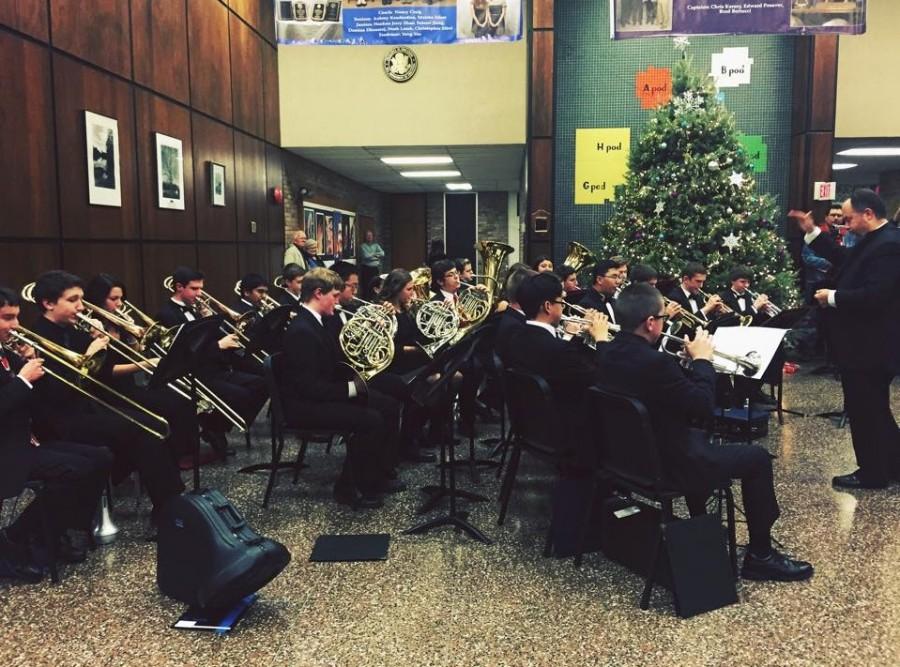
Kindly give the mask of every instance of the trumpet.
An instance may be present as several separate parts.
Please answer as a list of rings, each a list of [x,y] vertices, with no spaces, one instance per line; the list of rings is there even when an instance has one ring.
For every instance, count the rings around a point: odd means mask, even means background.
[[[748,326],[752,323],[753,317],[750,315],[738,315],[733,309],[723,302],[721,302],[720,311],[725,315],[732,315],[737,317],[740,326]],[[707,299],[707,302],[711,297],[711,295],[698,288],[698,293]]]
[[[710,323],[709,322],[690,312],[689,310],[683,308],[672,320],[676,320],[679,325],[686,325],[691,328],[703,328]],[[664,304],[667,306],[675,302],[667,297],[663,296]]]
[[[772,317],[781,313],[783,309],[771,302],[767,301],[764,306],[765,313]],[[755,301],[760,295],[748,289],[745,291],[748,296]]]
[[[713,349],[713,355],[731,363],[738,367],[744,375],[751,377],[758,372],[761,362],[759,355],[755,352],[750,352],[745,355],[735,355]],[[661,337],[682,346],[685,344],[684,339],[668,333],[662,332]],[[717,364],[713,361],[714,367],[721,372],[730,374],[733,372],[731,368]],[[673,353],[663,346],[663,351],[683,359],[681,352],[677,353]]]
[[[195,380],[198,396],[198,413],[219,412],[240,431],[246,431],[246,423],[236,412],[199,380]],[[166,346],[159,342],[149,344],[141,350],[135,349],[122,341],[110,336],[108,344],[130,363],[133,363],[152,376],[154,372],[154,362],[142,353],[142,350],[151,349],[162,357],[166,354]],[[131,329],[138,328],[132,322],[129,326],[126,319],[119,314],[114,314],[91,303],[83,300],[85,307],[93,317],[101,319],[115,326],[128,325]],[[183,398],[191,400],[190,380],[180,378],[167,384],[170,389]],[[149,340],[147,334],[155,329],[164,331],[163,339],[167,339],[169,346],[174,336],[174,331],[166,330],[157,323],[151,320],[141,341]],[[95,329],[106,336],[106,329],[97,326],[89,317],[80,312],[77,317],[84,329]]]
[[[71,389],[106,408],[160,440],[168,438],[170,432],[168,422],[162,417],[150,411],[127,396],[110,387],[93,376],[89,370],[96,368],[99,355],[88,356],[76,353],[22,327],[9,331],[15,343],[31,347],[44,358],[50,360],[75,374],[77,381],[72,381],[45,365],[44,372]],[[149,426],[119,408],[87,390],[81,384],[86,382],[91,383],[100,390],[107,392],[148,418],[155,426]],[[6,349],[18,355],[18,351],[14,345],[5,344]]]

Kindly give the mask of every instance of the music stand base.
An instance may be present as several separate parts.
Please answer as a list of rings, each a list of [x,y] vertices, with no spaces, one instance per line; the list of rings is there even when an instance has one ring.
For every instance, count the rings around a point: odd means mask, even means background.
[[[429,497],[417,511],[416,514],[424,514],[430,511],[445,497],[449,498],[451,496],[451,490],[447,487],[433,485],[422,487],[421,491],[429,496]],[[455,489],[452,493],[455,497],[478,502],[484,502],[489,499],[482,495],[463,490]]]
[[[468,522],[462,515],[462,512],[455,515],[449,515],[435,518],[403,531],[407,535],[422,534],[436,528],[447,526],[452,526],[467,533],[472,538],[488,545],[493,544],[492,540],[485,535],[477,528]]]
[[[238,469],[237,473],[246,473],[248,474],[258,472],[271,472],[273,469],[273,463],[260,463],[258,464],[254,464]],[[283,470],[292,470],[298,467],[301,468],[307,468],[309,464],[302,463],[298,465],[294,463],[286,462],[279,462],[274,468],[280,471]]]

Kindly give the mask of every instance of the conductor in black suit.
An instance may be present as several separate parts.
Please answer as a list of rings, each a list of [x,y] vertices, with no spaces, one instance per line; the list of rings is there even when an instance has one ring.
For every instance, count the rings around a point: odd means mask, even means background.
[[[334,487],[334,497],[337,502],[359,508],[375,508],[383,505],[379,492],[395,490],[385,474],[397,445],[390,442],[391,430],[379,411],[355,399],[364,397],[365,387],[361,382],[343,380],[338,375],[338,353],[333,339],[322,321],[333,314],[342,286],[339,276],[328,269],[320,268],[309,271],[304,278],[299,312],[288,328],[284,339],[285,363],[281,373],[280,382],[286,416],[292,425],[305,428],[346,429],[354,432],[347,445],[347,454],[339,477]]]
[[[849,230],[862,238],[850,249],[839,246],[816,226],[811,215],[792,211],[805,235],[804,240],[816,254],[832,263],[836,270],[824,287],[817,290],[813,296],[825,315],[824,325],[834,360],[840,372],[844,396],[844,407],[849,418],[853,444],[859,468],[855,472],[834,477],[833,485],[846,488],[884,488],[892,479],[900,480],[900,433],[890,407],[890,386],[900,367],[900,231],[887,221],[885,204],[875,192],[860,188],[844,203],[842,209]]]
[[[787,558],[771,546],[770,529],[780,514],[773,484],[772,459],[763,447],[752,445],[713,446],[704,432],[690,428],[688,419],[709,420],[714,412],[716,375],[711,362],[713,355],[712,339],[705,330],[698,330],[693,341],[685,340],[685,351],[692,360],[692,369],[686,372],[672,356],[657,350],[655,346],[665,326],[666,316],[662,297],[656,289],[645,283],[624,288],[617,305],[621,330],[610,343],[602,348],[600,363],[604,385],[640,400],[648,409],[666,476],[680,491],[684,489],[691,513],[702,513],[710,491],[736,477],[741,480],[750,541],[741,572],[744,578],[788,581],[808,579],[814,571],[808,563]]]

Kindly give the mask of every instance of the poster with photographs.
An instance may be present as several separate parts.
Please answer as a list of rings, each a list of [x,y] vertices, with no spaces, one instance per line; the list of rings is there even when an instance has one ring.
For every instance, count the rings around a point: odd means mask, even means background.
[[[225,166],[214,162],[209,162],[209,175],[210,197],[210,202],[212,206],[225,207]]]
[[[158,208],[181,210],[185,210],[183,174],[183,149],[181,140],[156,132],[157,179],[158,183]]]
[[[94,205],[121,207],[121,185],[119,159],[118,120],[85,110],[86,148],[89,204]]]
[[[303,213],[303,230],[306,233],[307,239],[316,239],[316,229],[315,210],[304,206]]]
[[[356,213],[319,204],[304,202],[303,219],[303,228],[308,238],[316,240],[318,247],[318,254],[323,257],[336,260],[341,259],[349,259],[355,257],[357,244],[356,233]]]
[[[320,211],[316,211],[316,231],[315,236],[308,238],[313,238],[316,240],[318,247],[318,252],[321,254],[325,245],[325,240],[326,236],[325,231],[325,213]]]
[[[325,239],[324,246],[320,247],[320,253],[326,256],[334,257],[334,239],[333,214],[325,214]]]

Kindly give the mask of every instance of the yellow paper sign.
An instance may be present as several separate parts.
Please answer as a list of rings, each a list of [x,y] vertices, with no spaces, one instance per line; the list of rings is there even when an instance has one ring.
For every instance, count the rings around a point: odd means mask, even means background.
[[[630,128],[606,128],[602,129],[576,129],[575,176],[575,204],[601,204],[615,199],[615,186],[625,183],[630,151]]]

